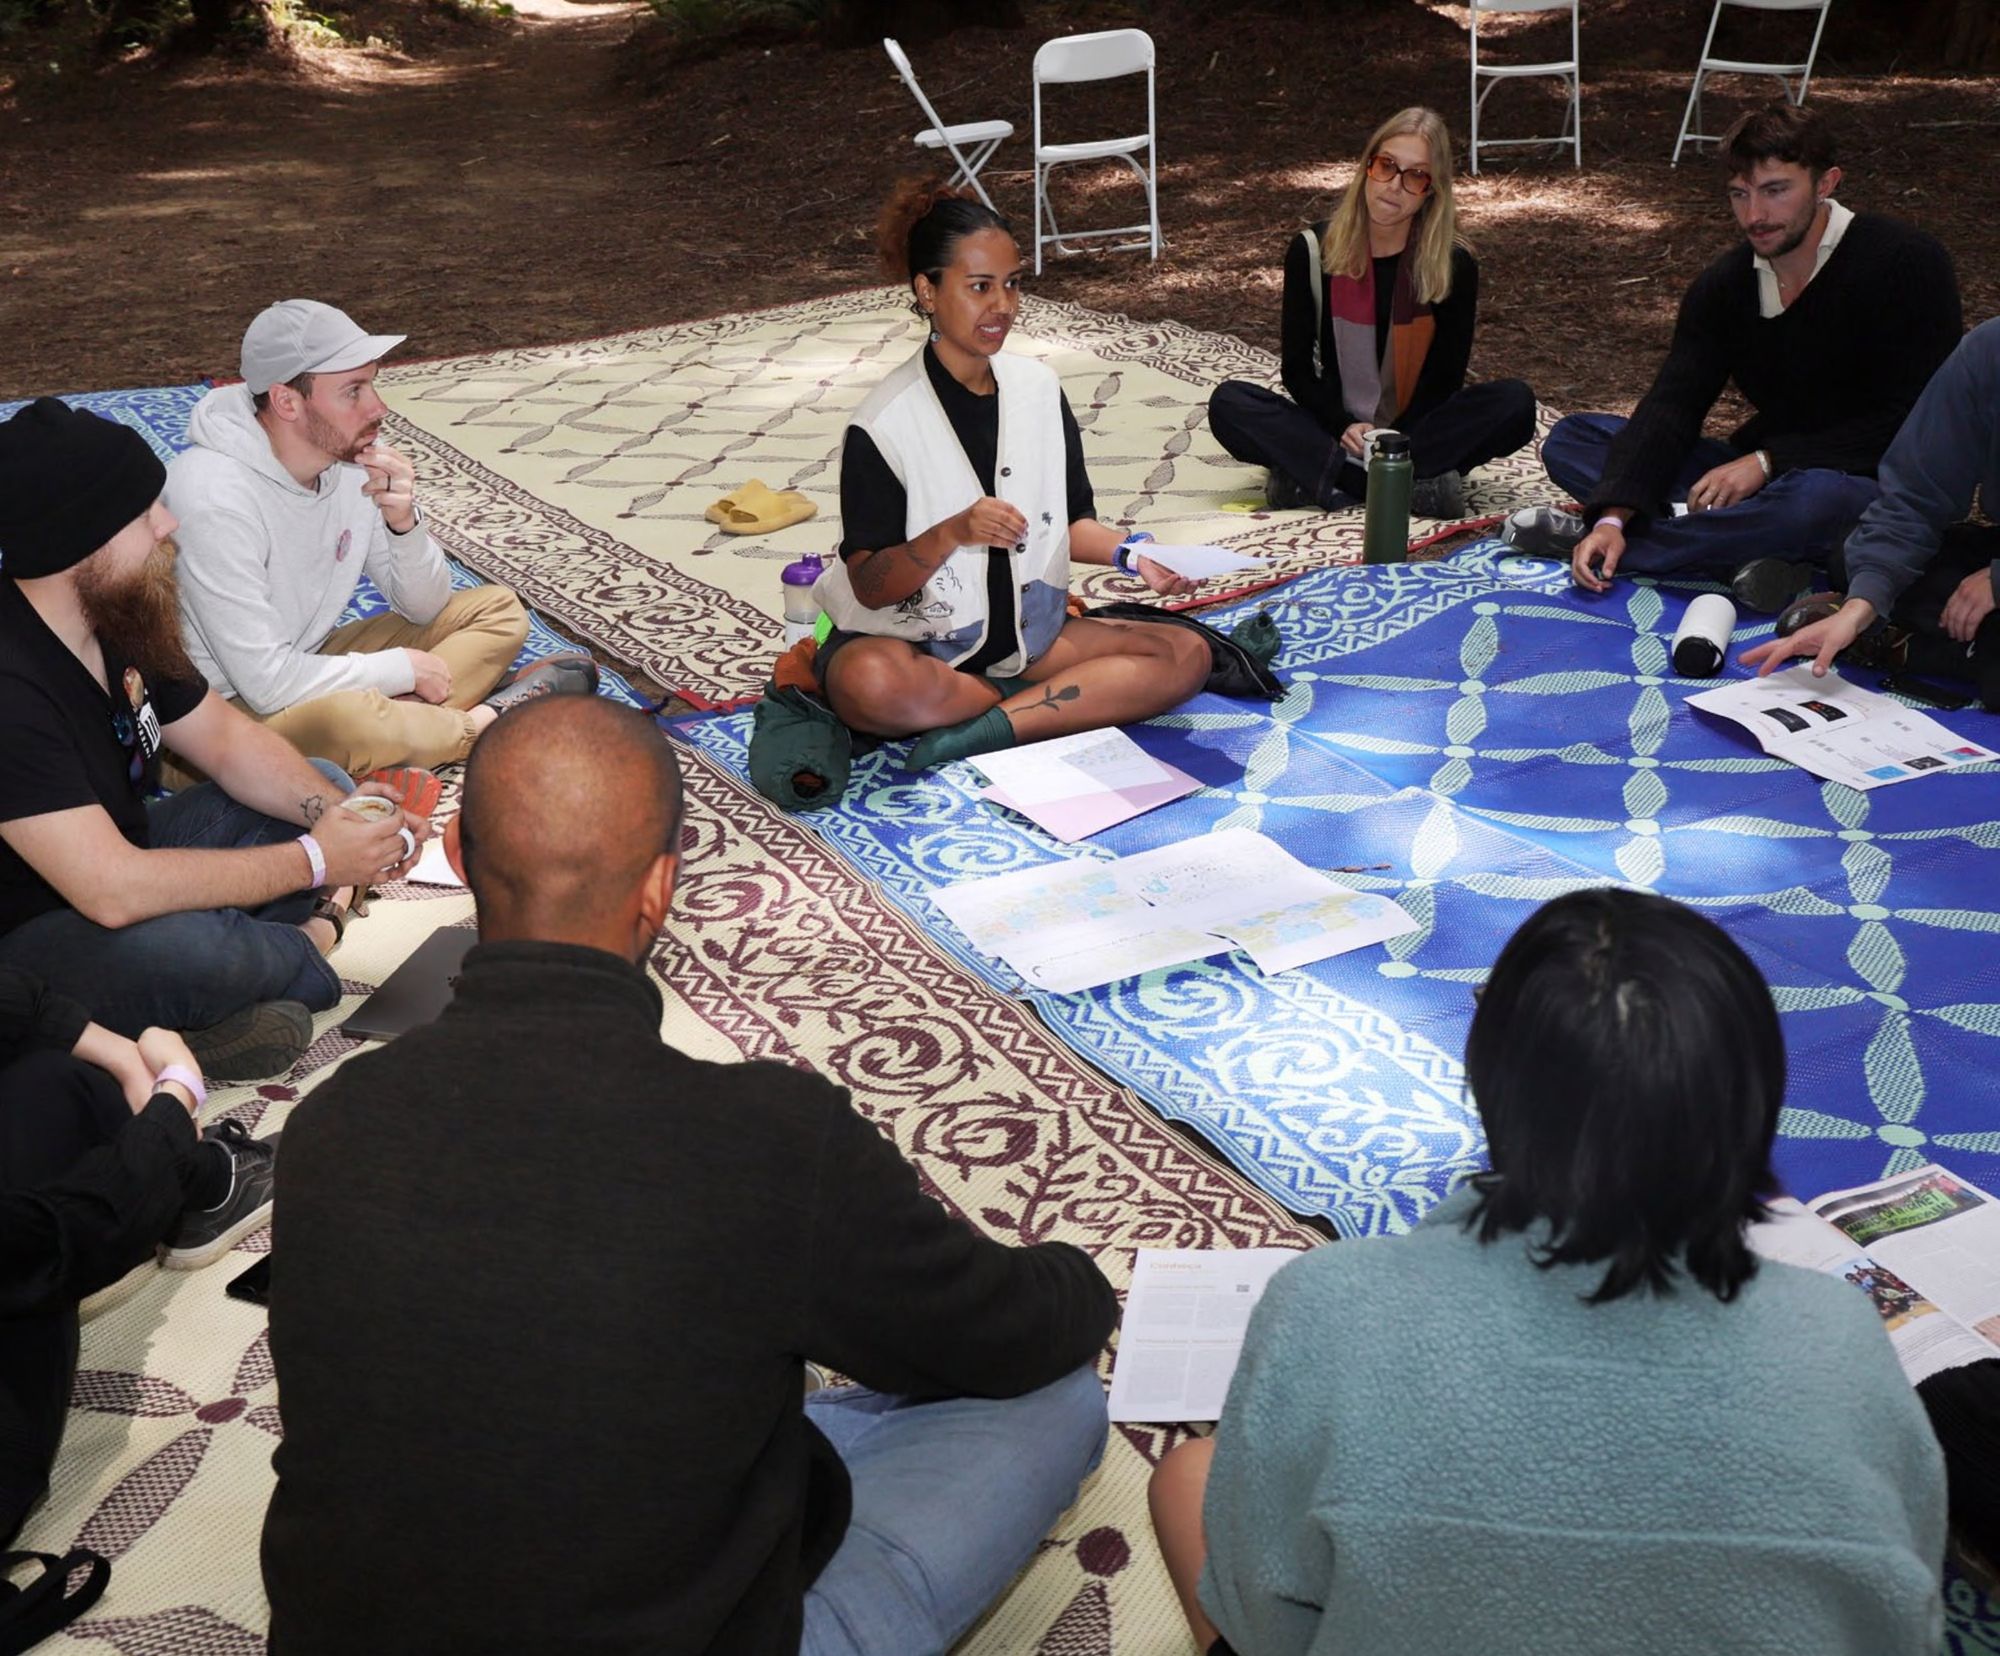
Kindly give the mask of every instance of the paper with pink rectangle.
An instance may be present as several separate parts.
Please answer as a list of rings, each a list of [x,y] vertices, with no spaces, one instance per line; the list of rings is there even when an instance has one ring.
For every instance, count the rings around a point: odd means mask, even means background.
[[[981,796],[1025,816],[1064,842],[1075,842],[1200,789],[1199,780],[1148,755],[1122,731],[1113,729],[1081,733],[977,757],[973,762],[991,784]]]

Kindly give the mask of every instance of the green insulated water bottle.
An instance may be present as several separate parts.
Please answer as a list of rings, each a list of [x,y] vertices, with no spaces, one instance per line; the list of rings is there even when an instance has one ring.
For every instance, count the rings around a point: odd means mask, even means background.
[[[1407,558],[1413,476],[1409,438],[1399,431],[1385,430],[1373,434],[1373,449],[1367,465],[1367,489],[1364,528],[1364,559],[1368,564],[1402,562]]]

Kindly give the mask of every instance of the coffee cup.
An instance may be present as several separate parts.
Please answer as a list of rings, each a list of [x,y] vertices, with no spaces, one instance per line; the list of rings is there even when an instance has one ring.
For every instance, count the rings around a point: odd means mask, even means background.
[[[1378,439],[1385,435],[1394,434],[1397,428],[1371,428],[1363,433],[1361,440],[1362,446],[1361,464],[1365,469],[1372,461]]]
[[[401,817],[401,809],[392,799],[379,795],[355,793],[344,797],[340,803],[342,807],[363,818],[380,821]],[[399,826],[398,832],[403,844],[402,861],[415,854],[416,843],[413,835],[407,826]]]

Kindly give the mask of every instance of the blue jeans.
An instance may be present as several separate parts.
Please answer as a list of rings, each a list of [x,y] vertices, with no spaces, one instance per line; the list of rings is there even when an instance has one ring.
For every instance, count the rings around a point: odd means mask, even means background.
[[[38,916],[0,938],[0,963],[32,971],[53,988],[81,1003],[99,1024],[134,1037],[147,1026],[200,1030],[258,1002],[289,998],[317,1011],[336,1005],[341,991],[338,975],[299,925],[310,916],[314,893],[303,889],[257,908],[174,912],[119,928],[101,927],[69,907]],[[149,804],[149,841],[153,848],[241,849],[296,838],[301,829],[238,804],[211,781]],[[311,761],[341,795],[353,786],[344,772],[327,761]]]
[[[1735,506],[1673,518],[1666,502],[1628,502],[1649,515],[1628,532],[1621,574],[1713,573],[1726,577],[1754,558],[1770,556],[1824,565],[1878,494],[1876,480],[1821,467],[1785,472]],[[1542,459],[1549,478],[1579,501],[1587,500],[1601,480],[1610,443],[1628,422],[1617,415],[1582,413],[1560,419],[1543,443]],[[1710,469],[1743,456],[1719,440],[1703,438],[1689,450],[1671,488],[1671,501],[1684,501],[1689,488]]]
[[[966,1398],[917,1403],[858,1387],[830,1388],[806,1398],[806,1415],[838,1451],[853,1484],[853,1514],[840,1547],[806,1594],[801,1656],[921,1656],[944,1652],[1001,1593],[1077,1495],[1079,1484],[1100,1460],[1108,1431],[1104,1389],[1093,1369],[1086,1367],[1023,1397],[998,1401]]]

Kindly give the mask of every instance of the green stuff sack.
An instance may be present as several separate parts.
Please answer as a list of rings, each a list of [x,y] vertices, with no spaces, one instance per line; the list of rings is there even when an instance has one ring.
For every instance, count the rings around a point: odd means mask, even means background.
[[[765,797],[789,810],[806,811],[833,805],[842,797],[848,782],[853,754],[853,735],[824,702],[800,690],[769,685],[753,713],[753,728],[748,748],[748,769],[753,786]]]

